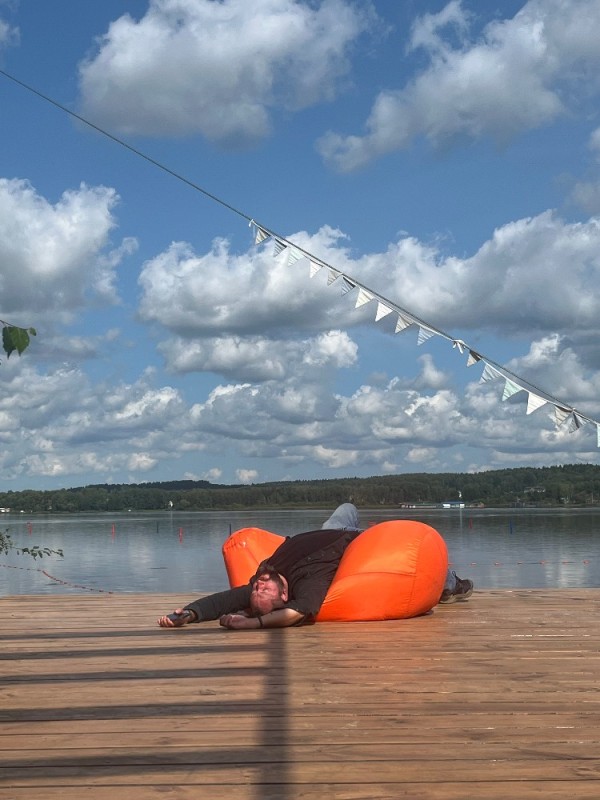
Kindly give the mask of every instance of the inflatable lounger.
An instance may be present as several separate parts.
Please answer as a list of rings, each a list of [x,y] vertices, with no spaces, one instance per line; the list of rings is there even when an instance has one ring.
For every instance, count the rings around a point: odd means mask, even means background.
[[[363,532],[347,547],[317,618],[318,621],[367,621],[410,618],[426,613],[438,603],[445,583],[448,560],[445,542],[436,530],[421,522],[405,520],[394,520],[377,524]],[[230,585],[234,587],[247,584],[261,562],[269,557],[286,538],[259,528],[244,528],[232,534],[223,544],[223,555]]]

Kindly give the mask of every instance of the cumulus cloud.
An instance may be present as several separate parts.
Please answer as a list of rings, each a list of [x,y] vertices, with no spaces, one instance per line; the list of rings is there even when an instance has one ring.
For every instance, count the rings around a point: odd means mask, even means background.
[[[341,78],[349,71],[349,50],[360,34],[367,30],[374,15],[369,3],[361,5],[344,0],[325,0],[318,4],[291,0],[223,0],[151,0],[146,14],[138,21],[128,13],[111,23],[106,34],[98,40],[95,52],[79,66],[83,114],[116,131],[157,136],[198,134],[223,144],[244,144],[263,137],[269,133],[271,112],[277,106],[293,111],[334,98]]]
[[[202,479],[207,480],[210,482],[218,482],[221,477],[223,473],[220,468],[212,468],[202,473]]]
[[[191,426],[210,451],[232,447],[243,457],[257,459],[277,458],[290,467],[320,465],[332,470],[388,472],[392,464],[456,470],[458,451],[472,446],[489,452],[493,466],[509,465],[518,450],[566,462],[587,442],[592,453],[597,443],[587,430],[573,438],[566,430],[554,431],[551,406],[526,416],[526,392],[502,404],[502,385],[479,385],[479,374],[464,392],[456,388],[456,376],[438,368],[433,353],[413,354],[420,369],[416,377],[382,377],[347,394],[334,391],[338,369],[358,366],[367,354],[361,350],[360,327],[375,324],[375,302],[355,309],[355,291],[342,296],[335,283],[328,287],[326,269],[311,279],[307,262],[288,267],[285,255],[273,258],[270,245],[234,256],[222,240],[206,254],[197,255],[186,245],[176,245],[144,265],[141,276],[143,317],[162,326],[172,335],[161,345],[169,367],[176,371],[213,371],[228,380],[190,410]],[[443,256],[436,248],[406,236],[382,251],[353,259],[342,233],[328,229],[289,237],[430,323],[450,331],[487,330],[503,339],[508,335],[535,337],[528,353],[507,365],[513,372],[595,419],[598,415],[597,346],[599,302],[588,286],[598,284],[600,228],[597,220],[568,224],[551,212],[502,226],[474,255],[463,259]],[[382,338],[393,333],[393,324],[381,330]],[[321,332],[302,336],[305,326]],[[333,319],[346,330],[330,328]]]
[[[12,26],[4,20],[0,18],[0,49],[9,46],[17,45],[20,40],[20,32],[18,28]]]
[[[329,331],[312,339],[296,340],[267,339],[255,336],[213,338],[191,341],[180,338],[168,341],[160,345],[168,367],[175,372],[213,372],[242,381],[260,382],[268,380],[283,380],[302,368],[304,373],[328,367],[332,370],[350,366],[357,361],[357,346],[345,332]]]
[[[574,435],[554,428],[548,406],[527,417],[525,396],[502,403],[502,381],[479,383],[480,368],[470,368],[472,381],[462,390],[437,367],[431,353],[419,360],[421,369],[413,379],[397,376],[378,386],[364,384],[348,392],[333,390],[334,373],[303,372],[302,359],[297,362],[298,373],[283,380],[270,380],[259,383],[225,383],[214,388],[204,401],[189,405],[177,388],[153,385],[152,371],[137,381],[110,386],[96,385],[77,368],[61,369],[50,375],[39,374],[24,358],[4,365],[0,385],[0,467],[8,481],[21,475],[60,480],[64,484],[78,484],[77,475],[98,475],[98,481],[147,481],[158,464],[197,456],[199,469],[185,474],[193,478],[253,483],[261,479],[260,461],[275,458],[283,470],[293,467],[308,475],[320,469],[380,473],[401,469],[455,470],[457,454],[464,448],[481,453],[481,460],[491,466],[506,466],[523,453],[547,463],[568,463],[577,457],[596,458],[596,440],[586,426]],[[582,400],[580,411],[598,414],[598,380],[556,336],[537,339],[526,354],[508,365],[525,372],[546,385],[555,378],[559,387],[577,393]],[[223,473],[225,452],[241,465],[236,473]]]
[[[356,290],[342,295],[338,282],[328,285],[326,268],[311,279],[306,260],[289,267],[284,254],[274,259],[271,244],[236,254],[220,239],[205,253],[198,254],[186,243],[177,243],[144,264],[140,276],[140,318],[166,335],[160,345],[169,369],[181,373],[215,373],[223,381],[198,402],[190,403],[174,386],[156,386],[152,369],[134,383],[95,383],[76,368],[64,367],[47,376],[36,372],[26,358],[4,364],[0,393],[0,467],[9,480],[23,474],[77,482],[75,475],[96,474],[99,481],[126,475],[128,480],[146,480],[164,460],[201,458],[196,474],[221,478],[224,452],[239,465],[238,482],[255,482],[260,479],[259,461],[274,458],[283,468],[322,474],[322,470],[382,473],[412,467],[454,470],[458,451],[479,449],[490,466],[510,464],[520,451],[558,464],[583,455],[597,459],[595,438],[586,428],[574,435],[553,426],[550,406],[526,416],[524,396],[502,403],[502,381],[481,385],[477,376],[461,391],[454,376],[438,367],[434,353],[414,351],[418,374],[410,378],[402,374],[365,383],[362,371],[366,357],[363,326],[381,326],[382,344],[394,328],[374,322],[375,302],[355,309]],[[535,335],[528,352],[507,364],[512,371],[597,419],[598,411],[597,299],[588,287],[598,284],[600,225],[594,219],[574,225],[549,212],[502,226],[472,257],[444,257],[435,247],[406,236],[378,253],[355,257],[344,233],[329,228],[290,236],[296,243],[439,327]],[[73,309],[96,284],[96,263],[117,265],[126,245],[105,256],[103,248],[112,227],[111,192],[81,190],[77,215],[66,214],[60,230],[67,228],[81,253],[91,253],[94,266],[79,276],[68,257],[54,260],[49,252],[39,265],[21,241],[20,259],[51,296],[63,290]],[[6,249],[23,227],[15,224],[12,238],[6,222],[32,203],[40,210],[37,227],[30,225],[32,243],[38,253],[58,212],[24,183],[10,183],[3,202],[12,213],[0,218]],[[93,339],[66,338],[54,357],[87,357],[119,340],[117,330]],[[82,227],[88,217],[105,225],[88,236],[71,231],[74,218]],[[340,382],[339,370],[351,372],[349,382]],[[39,287],[23,287],[36,299]]]
[[[597,351],[597,343],[591,348],[594,355],[591,359],[588,350],[580,345],[576,350],[569,346],[568,337],[551,334],[531,343],[528,353],[507,363],[507,367],[518,374],[526,374],[533,385],[552,387],[552,394],[563,400],[570,397],[577,398],[577,406],[579,410],[593,417],[598,413],[598,398],[600,394],[600,357]]]
[[[236,469],[236,476],[239,482],[243,484],[250,484],[257,480],[258,475],[258,471],[251,469]]]
[[[469,16],[460,0],[453,0],[437,14],[425,14],[414,24],[409,49],[421,51],[427,59],[427,67],[401,88],[383,90],[376,98],[367,121],[365,134],[345,136],[331,131],[318,142],[319,151],[330,164],[342,171],[357,169],[377,157],[393,151],[407,148],[416,137],[423,136],[436,147],[456,139],[490,137],[501,143],[520,133],[549,123],[571,110],[587,98],[596,96],[600,87],[598,76],[600,53],[597,43],[600,32],[600,7],[596,0],[529,0],[513,18],[490,22],[476,41],[467,41]]]
[[[5,266],[0,275],[0,291],[3,313],[18,316],[22,312],[38,315],[57,315],[65,319],[88,302],[90,296],[101,302],[115,302],[117,298],[115,285],[116,269],[123,257],[135,248],[135,241],[127,240],[113,252],[104,252],[116,223],[112,212],[119,198],[114,189],[82,185],[76,190],[66,191],[54,205],[40,195],[28,181],[15,179],[0,179],[0,260]]]
[[[142,291],[139,308],[140,318],[147,322],[155,322],[184,338],[223,335],[262,335],[266,332],[315,331],[340,327],[340,320],[346,324],[347,315],[331,295],[323,292],[322,281],[307,281],[298,268],[288,268],[285,253],[274,260],[272,244],[240,254],[231,254],[227,240],[217,238],[208,253],[196,254],[188,243],[174,242],[169,248],[144,264],[138,280]],[[339,266],[347,261],[343,233],[325,226],[312,236],[300,231],[292,237],[299,245],[325,259],[334,258]]]
[[[185,403],[177,391],[167,386],[155,388],[143,379],[133,384],[121,384],[111,387],[93,384],[85,374],[76,368],[61,368],[51,374],[41,374],[23,360],[3,364],[3,379],[0,383],[0,466],[7,480],[26,473],[30,476],[74,476],[90,472],[98,474],[100,481],[117,472],[144,473],[152,469],[160,458],[170,458],[186,451],[186,445],[197,444],[189,434]]]
[[[596,335],[600,316],[600,299],[588,289],[600,281],[600,222],[594,217],[585,222],[567,223],[550,210],[535,217],[521,219],[498,228],[474,255],[462,259],[444,255],[437,249],[408,236],[390,244],[384,251],[353,258],[342,233],[325,227],[312,236],[300,231],[289,238],[421,319],[453,335],[458,331],[486,330],[496,334],[531,337],[550,332],[568,336],[570,345]],[[170,368],[176,371],[209,370],[243,381],[271,379],[286,374],[286,360],[296,363],[295,355],[301,351],[306,365],[330,362],[332,366],[350,366],[356,359],[351,343],[332,331],[374,324],[376,305],[373,301],[355,309],[355,290],[342,298],[336,283],[328,286],[326,269],[309,279],[306,259],[288,267],[285,254],[273,259],[271,244],[242,254],[231,254],[227,243],[219,239],[208,253],[196,254],[188,244],[178,243],[144,264],[139,280],[142,291],[139,316],[147,322],[158,323],[174,336],[161,346]],[[305,330],[328,334],[323,338],[291,340]],[[431,387],[444,378],[430,369],[423,378]],[[385,316],[377,325],[388,332],[394,328]]]
[[[410,382],[395,376],[383,387],[361,386],[350,395],[337,394],[331,397],[328,389],[315,384],[308,386],[301,381],[296,384],[229,385],[217,387],[205,403],[195,405],[191,411],[191,423],[210,451],[214,447],[235,447],[242,457],[258,459],[276,456],[284,463],[309,470],[313,464],[334,470],[372,467],[375,472],[389,472],[391,464],[455,470],[457,451],[464,447],[479,448],[501,465],[510,464],[516,452],[542,453],[556,463],[572,460],[575,453],[586,452],[595,459],[595,436],[584,430],[572,435],[565,429],[555,430],[549,407],[526,416],[526,396],[518,402],[502,403],[502,381],[480,384],[478,374],[463,392],[449,385],[426,391],[417,387],[423,385],[422,374]],[[530,357],[547,346],[541,341],[532,346]],[[582,369],[573,355],[572,373]],[[539,369],[540,378],[548,378],[554,366],[548,372]],[[424,372],[431,368],[432,364],[424,364]],[[591,390],[594,384],[591,380],[586,390]]]

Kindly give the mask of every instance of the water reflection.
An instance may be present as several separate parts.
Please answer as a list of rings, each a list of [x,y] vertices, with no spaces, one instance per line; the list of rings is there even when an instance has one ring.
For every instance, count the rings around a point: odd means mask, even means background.
[[[3,514],[2,522],[18,545],[36,544],[64,551],[64,558],[46,558],[37,562],[13,555],[0,558],[0,594],[80,593],[90,590],[120,592],[177,592],[185,596],[227,588],[227,581],[220,548],[230,532],[245,526],[261,527],[285,535],[318,528],[329,512],[310,509],[292,511],[164,513],[103,515],[88,514],[23,517]],[[600,568],[595,553],[595,540],[600,521],[600,511],[594,509],[570,510],[417,509],[389,510],[370,509],[360,511],[363,526],[394,518],[420,519],[438,530],[446,539],[453,567],[461,577],[471,577],[479,588],[566,588],[599,586]]]

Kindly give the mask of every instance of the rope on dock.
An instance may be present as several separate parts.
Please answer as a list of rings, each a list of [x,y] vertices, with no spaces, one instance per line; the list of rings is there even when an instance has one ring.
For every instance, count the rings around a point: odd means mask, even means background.
[[[51,580],[62,585],[69,586],[73,588],[81,589],[92,592],[96,592],[109,594],[113,594],[113,590],[107,590],[99,588],[86,586],[81,584],[78,584],[63,580],[52,575],[45,570],[40,568],[30,567],[25,567],[0,563],[0,567],[3,567],[7,569],[11,569],[27,571],[34,571],[44,575]]]

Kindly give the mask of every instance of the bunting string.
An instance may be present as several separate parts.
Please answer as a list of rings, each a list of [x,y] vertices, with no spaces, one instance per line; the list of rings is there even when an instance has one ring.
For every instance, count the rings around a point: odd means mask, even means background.
[[[413,326],[418,328],[417,344],[421,345],[434,336],[445,338],[462,355],[467,351],[467,367],[482,362],[484,367],[481,382],[504,379],[503,401],[522,391],[527,393],[527,415],[548,404],[554,407],[554,423],[557,429],[565,429],[572,433],[580,429],[585,424],[595,425],[597,433],[597,446],[600,447],[600,423],[531,383],[521,378],[510,370],[478,352],[463,341],[426,322],[413,313],[384,297],[353,278],[270,229],[210,192],[119,138],[4,70],[0,68],[0,75],[104,136],[215,202],[248,221],[249,226],[254,229],[254,243],[258,246],[270,239],[274,241],[274,255],[278,256],[285,251],[288,266],[292,265],[304,258],[309,261],[311,278],[325,268],[328,274],[327,285],[331,285],[341,280],[342,295],[348,294],[357,287],[358,291],[355,308],[360,308],[372,300],[376,301],[375,322],[392,313],[396,315],[395,334]]]
[[[502,402],[522,391],[527,395],[526,415],[531,414],[547,404],[554,407],[554,422],[556,429],[564,429],[571,433],[578,430],[586,423],[594,425],[597,431],[596,446],[600,448],[600,423],[530,382],[520,377],[510,370],[478,352],[463,341],[429,323],[338,269],[252,219],[249,224],[255,228],[254,242],[258,244],[270,238],[275,239],[274,257],[278,256],[286,250],[293,251],[293,257],[287,256],[288,265],[294,264],[303,257],[309,261],[311,279],[322,269],[328,270],[328,286],[341,280],[342,296],[358,288],[354,309],[361,308],[373,300],[377,302],[374,318],[376,322],[392,313],[396,315],[395,333],[401,332],[412,326],[418,327],[417,346],[421,345],[436,335],[448,341],[461,356],[467,351],[467,367],[479,363],[484,364],[480,383],[496,380],[504,380]]]

